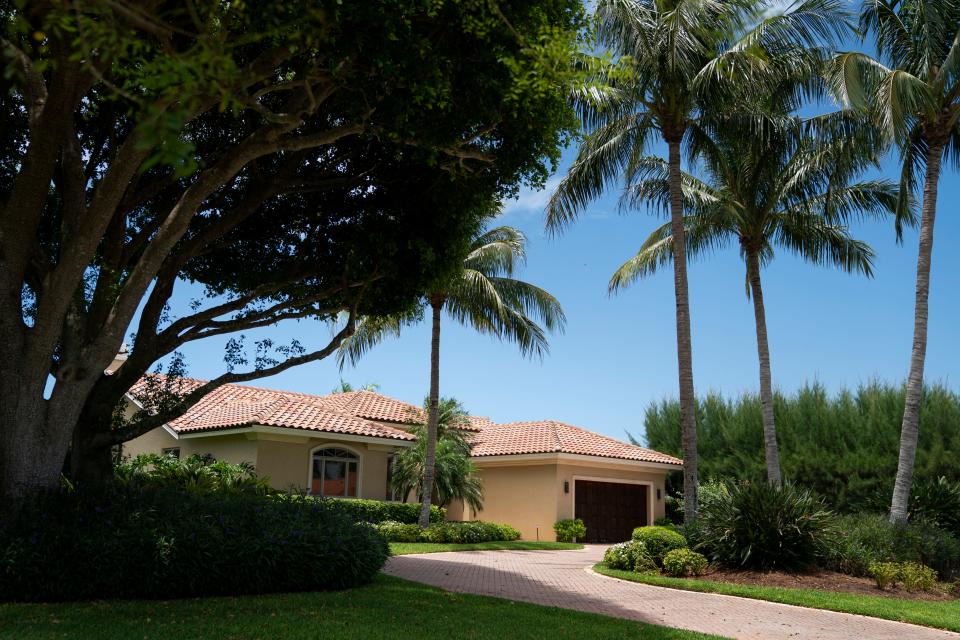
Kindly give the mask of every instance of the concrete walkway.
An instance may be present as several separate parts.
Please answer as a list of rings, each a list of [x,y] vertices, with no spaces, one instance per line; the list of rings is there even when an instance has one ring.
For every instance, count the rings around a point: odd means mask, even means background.
[[[683,591],[628,582],[600,575],[588,569],[602,558],[604,546],[590,546],[578,551],[499,551],[453,552],[398,556],[390,559],[384,571],[391,575],[452,591],[492,596],[607,615],[735,638],[825,640],[855,639],[862,640],[960,640],[960,635],[924,627],[860,616],[805,608],[736,597]]]

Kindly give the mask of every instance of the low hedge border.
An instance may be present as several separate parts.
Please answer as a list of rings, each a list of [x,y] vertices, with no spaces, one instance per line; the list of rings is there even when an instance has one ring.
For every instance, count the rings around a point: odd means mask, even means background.
[[[480,521],[450,522],[432,524],[424,530],[415,524],[408,524],[387,521],[376,525],[377,530],[390,542],[425,543],[452,543],[456,544],[504,541],[511,541],[519,539],[520,533],[514,528],[508,525]]]

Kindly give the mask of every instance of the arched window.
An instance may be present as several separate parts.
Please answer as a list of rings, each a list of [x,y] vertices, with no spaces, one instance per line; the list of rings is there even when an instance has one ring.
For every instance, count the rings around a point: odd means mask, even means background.
[[[310,493],[314,495],[333,497],[357,497],[358,493],[359,466],[360,462],[359,456],[346,448],[327,447],[313,451],[311,461],[312,467]]]

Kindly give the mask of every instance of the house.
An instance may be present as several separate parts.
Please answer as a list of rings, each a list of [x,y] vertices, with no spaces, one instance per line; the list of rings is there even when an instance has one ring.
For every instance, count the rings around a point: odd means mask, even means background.
[[[182,416],[123,445],[124,456],[162,452],[181,457],[202,453],[233,462],[249,462],[276,487],[341,498],[397,499],[389,487],[393,456],[416,440],[408,431],[411,425],[425,422],[422,408],[368,390],[320,396],[229,384],[212,391]],[[551,420],[497,424],[486,418],[471,417],[467,429],[473,433],[472,455],[484,488],[484,509],[475,512],[461,503],[448,506],[448,518],[456,520],[486,520],[510,524],[518,529],[524,539],[554,540],[553,524],[557,519],[582,518],[587,525],[587,542],[626,541],[632,529],[664,515],[665,474],[682,466],[680,459],[603,436],[578,427]],[[187,378],[178,379],[176,393],[187,393],[204,382]],[[127,395],[133,409],[144,396],[143,380]]]

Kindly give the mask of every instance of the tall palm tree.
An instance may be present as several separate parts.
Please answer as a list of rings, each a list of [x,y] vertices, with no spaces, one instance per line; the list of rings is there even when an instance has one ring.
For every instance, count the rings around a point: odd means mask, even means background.
[[[884,135],[899,146],[901,157],[901,198],[916,192],[918,173],[924,170],[915,295],[914,333],[901,434],[898,468],[891,504],[890,519],[895,522],[906,521],[917,446],[927,338],[929,286],[938,186],[943,159],[947,158],[956,169],[960,163],[960,5],[957,0],[870,0],[863,3],[860,18],[862,34],[866,37],[872,34],[879,60],[858,52],[841,53],[835,58],[830,75],[831,84],[837,96],[846,106],[870,112]]]
[[[814,264],[826,264],[872,276],[873,251],[868,245],[851,237],[845,223],[853,216],[894,212],[898,200],[894,184],[884,180],[851,181],[877,158],[877,149],[867,135],[858,135],[845,126],[838,136],[811,135],[798,119],[783,118],[775,129],[768,129],[762,140],[751,131],[722,126],[707,137],[701,129],[691,135],[691,152],[701,158],[707,177],[705,181],[686,173],[682,176],[685,211],[683,223],[688,259],[737,241],[746,269],[746,293],[753,302],[757,343],[765,457],[768,482],[780,487],[782,479],[774,416],[771,365],[760,267],[773,260],[775,248],[787,250]],[[653,272],[673,259],[672,225],[666,223],[651,234],[637,253],[614,273],[609,286],[611,293]],[[623,198],[630,207],[646,202],[663,208],[669,197],[669,171],[660,158],[646,158],[637,163],[637,175],[633,175]]]
[[[388,335],[399,335],[402,326],[417,320],[423,312],[423,306],[429,307],[431,314],[430,390],[428,400],[427,438],[421,493],[423,497],[420,521],[422,528],[429,525],[429,508],[433,489],[439,403],[439,365],[441,317],[444,310],[456,321],[503,340],[515,341],[524,355],[542,357],[549,350],[545,330],[562,330],[565,324],[565,316],[557,299],[541,288],[512,277],[516,266],[525,260],[526,236],[516,229],[506,225],[481,232],[472,241],[463,262],[463,269],[447,280],[439,283],[425,295],[421,308],[409,314],[382,318],[370,318],[360,322],[353,336],[341,346],[341,362],[348,359],[354,362],[365,352]]]
[[[691,132],[708,119],[729,109],[734,96],[746,88],[759,87],[786,70],[818,64],[821,54],[820,44],[847,28],[842,0],[808,0],[795,2],[785,10],[770,12],[768,3],[751,0],[598,0],[595,13],[599,43],[609,49],[618,62],[609,66],[588,58],[583,64],[598,71],[590,81],[574,91],[573,99],[588,134],[581,144],[577,158],[547,206],[547,226],[555,230],[565,225],[641,159],[657,136],[666,145],[675,293],[679,390],[684,464],[685,519],[696,519],[698,483],[695,404],[681,181],[681,147]]]
[[[461,404],[452,398],[442,398],[438,404],[437,437],[434,465],[434,480],[429,503],[445,507],[453,500],[462,500],[474,510],[482,509],[483,494],[482,485],[470,456],[471,445],[469,433],[464,428],[468,424],[468,417]],[[416,425],[409,431],[418,438],[414,445],[397,454],[394,460],[392,487],[402,497],[415,491],[422,503],[424,496],[423,480],[426,463],[427,425]],[[429,398],[425,403],[425,408],[429,410]]]

